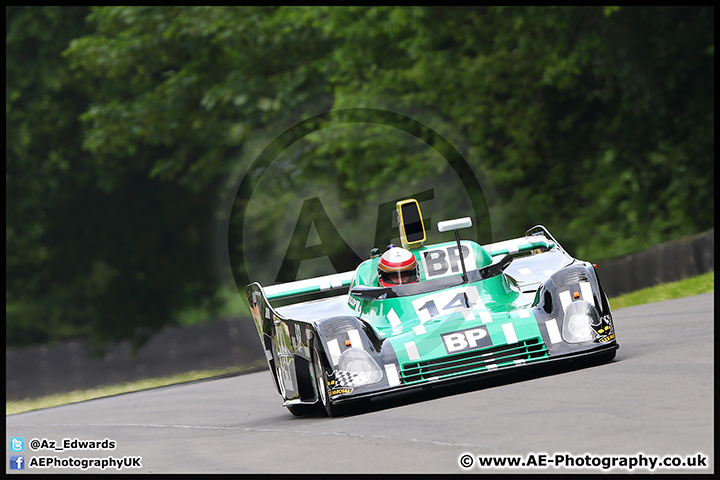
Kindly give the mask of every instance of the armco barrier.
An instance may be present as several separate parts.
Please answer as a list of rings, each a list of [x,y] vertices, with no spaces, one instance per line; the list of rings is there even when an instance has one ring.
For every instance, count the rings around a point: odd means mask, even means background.
[[[102,359],[87,358],[82,342],[76,341],[6,352],[6,400],[30,398],[51,394],[183,373],[190,371],[252,365],[265,358],[253,320],[248,318],[222,318],[201,325],[167,328],[153,337],[138,353],[136,358],[132,360],[130,346],[126,343],[116,346]]]
[[[128,344],[117,345],[102,360],[88,359],[80,342],[73,342],[6,352],[6,398],[10,400],[35,397],[44,395],[169,375],[197,370],[250,365],[265,359],[253,321],[250,317],[220,319],[204,324],[180,328],[169,328],[154,336],[133,361]],[[609,297],[661,283],[694,276],[714,270],[714,228],[702,234],[658,245],[642,252],[599,263],[597,270]]]
[[[606,293],[610,297],[656,285],[692,277],[714,270],[714,228],[704,233],[659,244],[641,252],[598,263],[597,271]]]

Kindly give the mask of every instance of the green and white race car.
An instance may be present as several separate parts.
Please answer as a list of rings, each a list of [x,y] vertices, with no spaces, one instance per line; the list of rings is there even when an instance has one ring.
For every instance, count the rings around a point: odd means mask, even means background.
[[[417,200],[409,199],[396,204],[402,247],[390,246],[384,253],[376,249],[354,271],[265,287],[255,282],[247,286],[247,297],[277,390],[291,413],[302,416],[321,406],[331,416],[338,415],[341,404],[399,391],[525,368],[534,364],[591,357],[602,363],[613,359],[618,348],[610,307],[593,265],[571,257],[542,225],[531,228],[523,237],[483,246],[473,241],[461,241],[458,231],[472,225],[470,217],[437,223],[439,232],[455,231],[455,241],[425,246],[425,229]],[[291,298],[330,293],[330,297],[277,306]]]

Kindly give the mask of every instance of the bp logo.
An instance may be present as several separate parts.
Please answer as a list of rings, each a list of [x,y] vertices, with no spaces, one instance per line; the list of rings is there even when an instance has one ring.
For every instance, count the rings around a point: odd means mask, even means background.
[[[276,137],[252,159],[239,185],[233,204],[228,233],[229,258],[236,286],[242,293],[248,283],[258,282],[265,286],[354,270],[376,247],[384,250],[390,244],[400,244],[395,205],[398,200],[414,198],[419,202],[427,232],[426,245],[454,240],[452,234],[436,232],[437,221],[468,216],[473,219],[473,229],[464,231],[464,238],[482,243],[491,241],[489,212],[479,181],[465,159],[453,145],[427,125],[408,116],[386,110],[363,108],[352,108],[323,113],[299,122]],[[429,253],[423,260],[433,276],[450,275],[458,265],[459,253],[450,248]]]
[[[423,251],[421,257],[426,278],[436,278],[460,273],[462,268],[460,261],[460,255],[456,244],[442,248],[431,249]],[[466,270],[471,270],[477,268],[474,256],[470,254],[470,247],[461,243],[462,253],[464,260]]]
[[[487,329],[484,325],[474,328],[450,333],[442,335],[443,342],[448,354],[452,354],[474,349],[492,346],[492,342]]]

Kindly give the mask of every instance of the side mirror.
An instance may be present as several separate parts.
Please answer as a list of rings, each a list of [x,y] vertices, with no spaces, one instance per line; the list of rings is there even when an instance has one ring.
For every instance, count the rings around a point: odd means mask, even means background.
[[[413,248],[422,246],[426,239],[426,233],[418,201],[414,199],[400,200],[396,204],[396,209],[398,216],[398,222],[400,233],[402,246],[405,248]]]
[[[469,217],[462,218],[444,221],[438,222],[437,226],[439,232],[444,232],[466,228],[472,227],[472,219]]]

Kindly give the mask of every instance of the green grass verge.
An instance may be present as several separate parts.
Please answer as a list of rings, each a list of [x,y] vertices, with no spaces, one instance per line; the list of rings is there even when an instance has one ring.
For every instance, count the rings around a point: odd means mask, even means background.
[[[714,291],[714,271],[699,276],[675,282],[668,283],[635,291],[613,298],[608,299],[612,310],[638,305],[671,299],[697,295]]]
[[[114,395],[181,383],[252,370],[265,366],[265,360],[252,365],[215,370],[193,371],[174,376],[150,379],[116,385],[95,388],[88,390],[51,395],[40,398],[6,402],[6,415],[14,414]],[[710,272],[701,276],[648,288],[609,299],[611,309],[615,310],[626,307],[676,298],[691,296],[714,291],[714,272]]]

